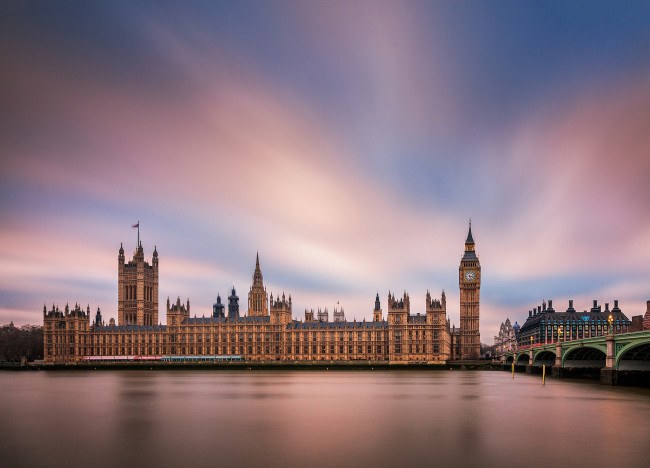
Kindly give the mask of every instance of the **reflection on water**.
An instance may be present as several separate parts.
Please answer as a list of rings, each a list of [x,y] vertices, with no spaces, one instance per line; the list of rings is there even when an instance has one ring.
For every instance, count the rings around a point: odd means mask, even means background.
[[[650,444],[650,391],[643,389],[607,388],[592,383],[550,380],[543,387],[538,376],[518,375],[514,379],[506,372],[438,371],[213,371],[90,371],[74,372],[0,373],[0,452],[3,466],[241,466],[479,466],[647,466],[647,451]]]

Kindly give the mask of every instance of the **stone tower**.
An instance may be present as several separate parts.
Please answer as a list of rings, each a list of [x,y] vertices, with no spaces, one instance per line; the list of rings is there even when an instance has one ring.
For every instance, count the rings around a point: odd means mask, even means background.
[[[257,254],[255,270],[253,276],[253,283],[250,289],[248,297],[248,316],[269,316],[268,307],[268,297],[263,283],[263,279],[259,263],[259,254]]]
[[[124,248],[120,246],[118,257],[118,325],[158,325],[158,254],[155,247],[151,265],[145,261],[142,245],[140,242],[130,262],[125,263]]]
[[[470,221],[469,229],[465,245],[465,251],[460,263],[459,272],[460,300],[460,314],[461,352],[460,359],[477,359],[480,355],[479,312],[479,296],[481,277],[481,270],[480,263],[475,251],[475,245],[472,234]]]
[[[410,314],[410,299],[406,291],[400,301],[396,300],[394,295],[389,292],[388,299],[388,321],[389,361],[404,361],[408,360],[408,343],[407,338],[408,326],[408,322]]]

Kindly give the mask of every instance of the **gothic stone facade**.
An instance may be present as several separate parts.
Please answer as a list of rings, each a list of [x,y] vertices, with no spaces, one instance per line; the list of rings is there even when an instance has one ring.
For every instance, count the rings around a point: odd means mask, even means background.
[[[514,350],[516,346],[516,337],[515,330],[508,317],[506,321],[501,323],[498,335],[494,336],[494,345],[496,349],[497,354],[502,354]],[[516,323],[517,328],[519,328],[518,324]]]
[[[82,361],[86,356],[99,357],[145,356],[152,358],[167,356],[239,356],[246,361],[358,361],[406,363],[411,362],[443,363],[453,358],[473,358],[479,355],[478,314],[478,290],[480,283],[480,267],[475,252],[470,228],[460,269],[461,317],[460,344],[456,353],[452,356],[452,338],[447,317],[445,292],[438,301],[426,293],[424,313],[411,314],[410,296],[406,293],[400,298],[389,292],[387,318],[383,316],[378,293],[376,297],[372,321],[346,321],[342,309],[334,311],[335,320],[331,323],[323,312],[315,320],[313,311],[305,311],[305,320],[292,319],[292,296],[268,296],[264,285],[258,257],[248,298],[248,313],[241,317],[239,313],[239,300],[234,287],[229,298],[227,318],[219,296],[211,317],[190,317],[190,300],[166,304],[166,325],[157,324],[158,280],[158,255],[155,250],[151,267],[145,262],[142,246],[138,245],[132,261],[124,265],[124,252],[121,246],[118,257],[118,324],[112,318],[108,325],[103,322],[99,308],[92,324],[89,307],[85,310],[76,305],[72,310],[66,305],[63,311],[53,305],[49,311],[44,307],[44,335],[45,361],[49,363],[71,363]]]

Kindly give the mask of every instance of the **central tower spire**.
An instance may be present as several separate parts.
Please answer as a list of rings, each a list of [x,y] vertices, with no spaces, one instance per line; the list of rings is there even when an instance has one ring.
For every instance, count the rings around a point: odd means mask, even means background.
[[[253,276],[253,283],[249,291],[248,312],[248,316],[265,316],[269,315],[268,308],[268,297],[263,282],[263,278],[259,263],[259,253],[257,253],[255,270]]]

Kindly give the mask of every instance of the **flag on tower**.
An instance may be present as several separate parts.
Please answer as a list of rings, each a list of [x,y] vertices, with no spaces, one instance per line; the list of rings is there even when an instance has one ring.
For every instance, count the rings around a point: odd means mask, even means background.
[[[133,225],[132,224],[132,228],[139,228],[139,222]]]

